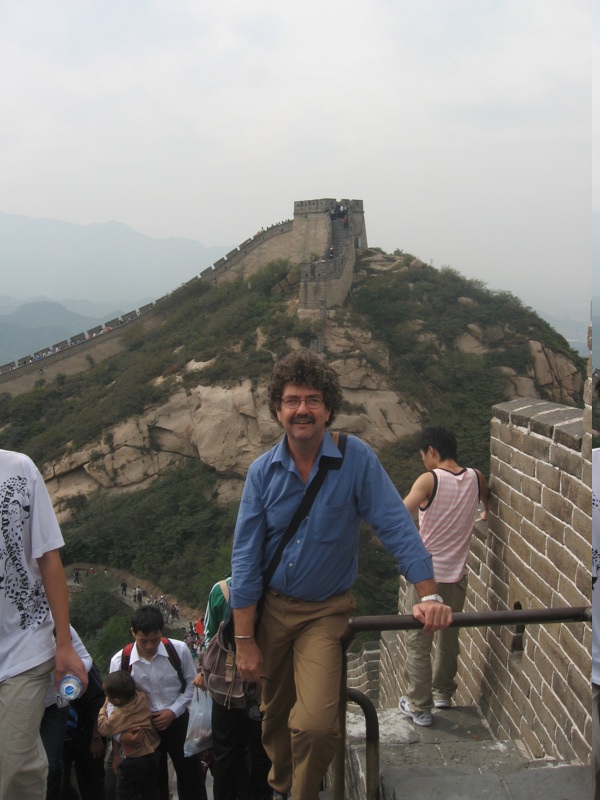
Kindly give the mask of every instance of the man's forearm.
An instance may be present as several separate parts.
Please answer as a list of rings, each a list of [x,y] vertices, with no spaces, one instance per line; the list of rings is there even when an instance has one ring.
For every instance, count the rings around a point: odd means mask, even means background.
[[[235,636],[238,637],[254,637],[254,631],[256,611],[256,604],[243,608],[239,608],[233,609],[234,626]]]
[[[422,581],[421,581],[414,584],[416,591],[420,598],[429,595],[438,593],[437,585],[434,579],[427,579]]]

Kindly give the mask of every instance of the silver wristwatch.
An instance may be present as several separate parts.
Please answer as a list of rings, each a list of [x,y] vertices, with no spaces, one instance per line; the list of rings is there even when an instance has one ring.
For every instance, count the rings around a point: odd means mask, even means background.
[[[431,595],[427,595],[420,598],[419,602],[435,601],[436,602],[444,604],[444,599],[438,594],[429,594]]]

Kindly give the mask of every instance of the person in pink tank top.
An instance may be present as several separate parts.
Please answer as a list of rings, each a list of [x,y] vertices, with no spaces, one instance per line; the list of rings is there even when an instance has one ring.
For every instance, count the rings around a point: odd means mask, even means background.
[[[419,510],[419,532],[428,551],[432,554],[435,580],[439,591],[439,601],[451,606],[453,613],[462,611],[466,595],[467,581],[467,564],[473,527],[478,514],[479,504],[483,503],[482,520],[487,518],[490,489],[480,470],[460,466],[457,462],[457,441],[453,432],[441,425],[423,429],[418,441],[421,457],[427,470],[414,483],[404,502],[411,514]],[[400,698],[399,705],[402,712],[420,726],[430,726],[432,722],[432,707],[443,709],[451,707],[452,699],[457,687],[455,680],[459,649],[459,631],[456,627],[437,632],[435,662],[432,669],[431,652],[433,636],[420,629],[406,632],[407,659],[404,670],[408,693]],[[410,608],[413,601],[414,587],[408,582],[406,601]]]

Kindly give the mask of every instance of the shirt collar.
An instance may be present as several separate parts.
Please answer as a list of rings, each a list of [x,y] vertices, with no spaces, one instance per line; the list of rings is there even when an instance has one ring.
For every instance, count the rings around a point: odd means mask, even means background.
[[[145,661],[138,651],[136,642],[134,643],[130,657],[130,665],[137,661],[143,660]],[[168,658],[168,653],[164,644],[161,639],[157,651],[154,657],[159,656],[163,656]]]
[[[341,460],[342,457],[339,450],[334,443],[330,431],[326,429],[317,457],[315,464],[320,461],[321,456],[325,456],[331,458]],[[287,438],[285,434],[275,448],[272,461],[278,462],[291,471],[293,463],[286,444]]]

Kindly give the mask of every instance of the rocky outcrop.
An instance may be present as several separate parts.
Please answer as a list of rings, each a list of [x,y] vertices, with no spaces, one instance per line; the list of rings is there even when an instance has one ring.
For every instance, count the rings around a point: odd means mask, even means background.
[[[466,331],[454,340],[454,345],[463,352],[481,354],[497,348],[501,353],[510,342],[519,338],[529,349],[530,363],[525,374],[519,374],[515,369],[508,367],[500,367],[507,378],[506,391],[507,397],[542,397],[551,401],[569,405],[577,405],[583,389],[583,376],[572,361],[563,354],[556,353],[537,341],[515,336],[508,326],[494,325],[484,327],[476,324],[469,324]]]
[[[64,500],[78,494],[89,494],[99,489],[121,492],[146,487],[167,469],[179,467],[189,458],[199,459],[223,478],[217,482],[216,496],[217,502],[232,502],[239,499],[245,473],[253,460],[277,441],[281,435],[281,429],[268,410],[266,384],[253,385],[248,379],[234,386],[202,385],[187,389],[181,384],[163,405],[149,407],[142,415],[129,419],[107,431],[102,439],[43,466],[43,474],[59,515],[68,516]],[[335,357],[334,364],[344,389],[345,409],[336,419],[334,428],[358,435],[377,449],[418,429],[421,409],[413,407],[387,384],[389,357],[388,350],[363,330],[339,326],[332,320],[326,327],[326,347]],[[186,366],[186,371],[201,370],[207,365],[194,361]]]
[[[529,340],[528,344],[533,368],[533,376],[536,382],[553,401],[573,405],[575,396],[580,395],[583,388],[583,377],[572,362],[564,355],[555,353],[547,348],[541,342]]]

